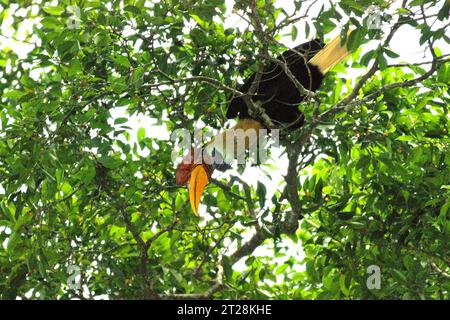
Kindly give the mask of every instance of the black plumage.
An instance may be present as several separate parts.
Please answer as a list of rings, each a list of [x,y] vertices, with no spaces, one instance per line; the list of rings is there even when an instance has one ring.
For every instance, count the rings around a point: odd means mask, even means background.
[[[257,91],[253,97],[253,101],[261,101],[264,109],[267,114],[276,125],[293,129],[299,128],[303,124],[304,118],[303,114],[299,111],[298,106],[304,100],[305,96],[300,94],[293,81],[288,76],[279,64],[275,62],[270,62],[265,67]],[[286,62],[291,72],[302,85],[307,89],[311,91],[316,91],[319,87],[324,76],[319,70],[317,66],[307,63],[314,55],[324,47],[323,43],[316,39],[300,45],[292,49],[285,52],[277,58],[282,62]],[[237,117],[241,119],[252,118],[249,114],[247,105],[241,97],[233,97],[229,103],[226,116],[230,119]],[[239,89],[242,93],[247,93],[253,82],[256,75],[255,73],[245,80],[245,82]]]

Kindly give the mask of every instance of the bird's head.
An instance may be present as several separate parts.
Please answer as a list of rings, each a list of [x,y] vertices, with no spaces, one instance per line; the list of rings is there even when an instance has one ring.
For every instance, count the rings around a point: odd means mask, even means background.
[[[188,185],[189,191],[189,195],[191,206],[195,214],[198,215],[198,209],[203,192],[209,180],[214,169],[208,156],[200,149],[191,148],[190,152],[183,158],[182,162],[178,165],[176,173],[176,185]]]

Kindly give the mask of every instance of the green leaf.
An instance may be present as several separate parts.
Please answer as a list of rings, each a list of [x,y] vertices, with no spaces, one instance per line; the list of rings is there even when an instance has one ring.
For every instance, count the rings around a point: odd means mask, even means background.
[[[245,262],[246,266],[251,266],[254,262],[256,258],[253,256],[249,256],[246,260]]]
[[[442,7],[439,11],[437,16],[440,21],[442,21],[446,18],[448,18],[450,10],[450,5],[449,1],[446,1]]]
[[[137,132],[137,139],[139,144],[143,143],[144,138],[145,140],[146,134],[145,128],[141,127],[140,127]]]
[[[376,57],[377,51],[375,50],[371,50],[364,54],[360,61],[361,64],[367,66],[368,66],[370,61]]]
[[[70,61],[69,68],[68,72],[69,76],[73,76],[78,74],[81,73],[82,73],[83,67],[80,62],[80,61],[76,59],[73,59]]]
[[[129,6],[124,7],[124,11],[127,11],[132,13],[136,15],[140,15],[141,14],[141,10],[137,7],[132,5],[127,5]]]
[[[152,293],[159,296],[206,293],[224,267],[223,287],[207,297],[211,299],[313,299],[446,299],[450,288],[439,270],[447,271],[442,257],[448,256],[450,198],[449,101],[450,63],[446,63],[447,1],[416,0],[405,9],[390,8],[388,1],[336,1],[312,6],[313,20],[290,23],[273,35],[279,42],[286,34],[297,46],[314,36],[324,41],[341,32],[342,40],[351,24],[357,27],[350,40],[352,71],[341,64],[315,84],[320,102],[314,122],[314,99],[306,99],[298,106],[305,115],[305,124],[299,130],[282,130],[281,147],[271,149],[270,165],[252,168],[263,172],[273,182],[246,176],[256,217],[248,216],[248,203],[235,196],[246,192],[238,182],[227,188],[212,184],[203,192],[199,217],[193,215],[186,185],[177,185],[176,177],[189,179],[190,166],[178,166],[183,156],[171,157],[175,151],[191,148],[191,142],[170,139],[171,133],[183,128],[192,131],[199,126],[215,135],[235,124],[226,122],[231,99],[246,111],[246,104],[228,90],[211,85],[209,78],[245,93],[259,64],[254,50],[259,36],[254,30],[227,23],[227,14],[250,12],[247,1],[234,1],[234,8],[227,8],[224,0],[192,1],[43,1],[38,11],[26,7],[27,1],[2,1],[0,19],[10,38],[0,48],[0,284],[0,299],[77,299],[78,290],[68,288],[69,266],[79,266],[91,297],[131,299],[148,299],[141,271],[147,270]],[[275,30],[277,24],[286,18],[301,16],[311,3],[295,0],[296,12],[287,11],[285,2],[258,0],[256,9],[264,31]],[[397,18],[420,37],[421,48],[409,48],[415,41],[406,41],[403,50],[375,46]],[[286,183],[286,151],[299,152],[297,178],[301,220],[293,210]],[[427,50],[428,40],[435,41],[434,51],[440,62],[430,69],[429,57],[417,56],[419,65],[384,68],[394,60],[409,62],[408,49]],[[378,5],[383,13],[383,30],[367,30],[368,5]],[[373,62],[381,68],[364,82],[350,103],[341,104]],[[381,267],[381,289],[368,290],[369,265]],[[266,96],[263,80],[255,93],[270,107],[279,100],[272,92]],[[77,11],[67,10],[69,3],[80,6],[82,25],[70,24]],[[420,18],[420,4],[436,16],[426,23]],[[269,49],[271,56],[282,54],[285,48],[271,42]],[[213,178],[224,180],[230,176],[214,170]],[[246,162],[232,168],[246,173],[249,166]],[[24,29],[23,23],[29,20],[37,23]],[[140,120],[134,128],[131,118]]]
[[[314,201],[315,203],[319,203],[322,199],[322,195],[323,183],[322,177],[321,179],[320,177],[315,186],[314,192],[315,196],[314,197]]]
[[[128,118],[122,117],[118,117],[120,118],[116,118],[114,121],[114,124],[117,125],[122,124],[128,122]]]
[[[377,61],[380,69],[383,70],[385,70],[387,66],[387,61],[385,57],[384,56],[381,51],[380,51],[377,57]]]
[[[67,195],[71,193],[73,189],[71,185],[66,181],[62,184],[61,189],[65,195]]]
[[[265,185],[259,181],[258,180],[257,186],[257,190],[256,192],[258,196],[259,202],[260,207],[263,208],[265,203],[267,191]]]
[[[388,56],[392,58],[398,58],[399,56],[400,55],[386,48],[383,49],[383,50],[387,55]]]
[[[398,137],[394,140],[403,141],[410,141],[415,140],[415,138],[411,136],[405,135],[403,135]]]
[[[229,257],[227,256],[223,256],[223,262],[222,260],[224,271],[224,272],[226,279],[230,279],[232,277],[233,271],[232,265]]]
[[[362,29],[354,29],[350,34],[348,37],[347,44],[347,46],[348,50],[352,52],[357,50],[359,47],[361,43],[363,38],[363,34],[361,30]]]
[[[53,15],[60,15],[64,12],[64,8],[60,6],[51,6],[49,7],[43,7],[42,9],[47,13]]]
[[[127,67],[125,68],[130,68],[131,66],[131,65],[127,57],[122,55],[118,55],[113,58],[116,64],[120,66]]]
[[[297,37],[298,33],[298,30],[296,26],[294,25],[292,26],[291,35],[292,41],[295,41]]]
[[[450,212],[450,201],[447,201],[441,208],[439,213],[438,220],[442,227],[445,228],[446,223],[448,220],[448,215]]]
[[[40,22],[43,26],[44,28],[53,29],[58,29],[65,25],[59,20],[56,17],[50,16],[42,19]]]
[[[143,84],[144,76],[144,69],[140,66],[134,70],[130,78],[130,85],[132,85],[135,89],[139,89]]]
[[[10,91],[9,91],[3,95],[5,98],[18,99],[19,99],[27,94],[26,92],[18,90],[12,90]]]
[[[284,264],[280,265],[278,268],[277,266],[276,273],[274,274],[279,275],[285,273],[285,272],[289,266],[288,264]]]
[[[122,165],[125,162],[116,156],[112,156],[110,157],[103,157],[100,159],[100,163],[104,165],[107,168],[112,169],[116,169]]]
[[[407,278],[404,273],[396,269],[393,269],[392,271],[395,278],[396,278],[400,281],[403,282],[407,282]]]
[[[355,214],[355,212],[351,211],[346,211],[344,212],[339,212],[337,215],[338,218],[342,220],[350,220]]]

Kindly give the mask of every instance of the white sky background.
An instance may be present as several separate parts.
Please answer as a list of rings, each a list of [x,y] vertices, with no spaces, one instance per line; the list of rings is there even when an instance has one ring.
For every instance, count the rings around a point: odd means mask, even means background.
[[[272,151],[272,158],[259,168],[249,166],[240,177],[255,187],[259,180],[267,186],[267,198],[269,202],[273,194],[284,181],[282,176],[286,174],[287,162],[286,156],[281,156],[282,149]],[[388,58],[388,63],[403,62],[411,63],[432,60],[429,52],[419,45],[420,31],[408,25],[404,25],[397,32],[391,42],[390,48],[401,56],[396,59]],[[22,58],[26,57],[33,47],[33,45],[22,42],[32,31],[32,22],[23,23],[16,34],[11,27],[12,19],[10,16],[3,21],[0,31],[0,49],[9,48],[14,51]],[[125,117],[129,119],[127,125],[132,128],[130,133],[131,139],[127,142],[132,145],[137,142],[137,130],[141,127],[145,128],[148,137],[167,140],[171,137],[164,125],[160,126],[153,125],[156,121],[141,115],[130,116],[126,114],[126,107],[111,110],[111,124],[117,117]],[[313,38],[315,31],[311,23],[310,39],[304,38],[305,23],[301,21],[295,24],[298,29],[298,38],[293,42],[290,34],[291,25],[284,31],[285,36],[280,41],[288,47],[294,47]],[[238,28],[245,29],[248,24],[237,15],[232,13],[234,0],[226,0],[227,10],[225,28]],[[282,262],[286,260],[291,256],[295,257],[297,261],[301,261],[304,256],[301,247],[287,239],[284,243],[290,247],[284,258],[276,258],[275,261]],[[278,0],[276,6],[282,6],[288,14],[293,13],[294,9],[294,1]],[[355,78],[366,71],[366,69],[347,69],[346,75],[341,75],[347,78]],[[320,0],[310,10],[309,16],[313,17],[317,16],[321,6],[329,1]],[[214,177],[219,178],[225,178],[231,175],[240,175],[237,171],[231,170],[226,173],[215,172]],[[445,55],[450,52],[450,46],[443,41],[435,43]],[[254,255],[272,255],[271,251],[267,246],[256,249]],[[373,41],[364,45],[362,54],[372,49],[378,45],[378,41]],[[201,205],[199,212],[206,220],[213,218],[207,214],[205,206]],[[442,6],[445,0],[442,0],[438,6],[428,10],[427,14],[437,13]],[[339,27],[326,36],[329,40],[339,35],[340,29]],[[395,1],[388,13],[393,13],[400,5],[402,1]],[[235,265],[235,269],[240,270],[247,269],[243,260]],[[437,21],[433,27],[434,31],[449,21]],[[13,13],[19,16],[27,14],[25,9],[18,9]],[[392,28],[392,24],[385,24],[381,26],[383,31],[387,32]],[[264,170],[271,174],[272,182],[264,175]],[[32,6],[33,13],[38,13],[38,6]],[[42,70],[36,70],[32,73],[37,77]],[[148,155],[148,150],[140,150],[143,156]],[[294,268],[298,271],[303,269],[300,264]],[[253,234],[249,231],[244,237],[249,238]],[[39,41],[35,36],[31,38],[31,42]],[[346,17],[343,18],[342,25],[346,23]],[[202,127],[203,123],[199,121],[198,127]],[[434,21],[433,17],[427,22]],[[11,8],[18,8],[15,4]],[[0,192],[4,192],[0,186]],[[55,0],[53,5],[58,4]],[[305,3],[303,10],[307,7]],[[121,139],[126,142],[125,138]]]

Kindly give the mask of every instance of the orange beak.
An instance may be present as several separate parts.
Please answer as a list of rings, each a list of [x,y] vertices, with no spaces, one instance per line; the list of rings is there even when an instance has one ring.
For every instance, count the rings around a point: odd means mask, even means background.
[[[194,212],[198,217],[198,209],[201,199],[204,190],[209,181],[207,172],[203,165],[197,165],[192,170],[190,179],[189,184],[189,193],[190,203]]]
[[[193,149],[183,160],[179,165],[176,172],[176,185],[185,185],[189,183],[189,193],[190,203],[193,210],[196,215],[198,215],[198,210],[202,195],[211,175],[213,170],[212,166],[205,164],[195,164],[194,160]]]

